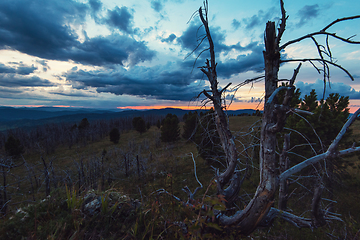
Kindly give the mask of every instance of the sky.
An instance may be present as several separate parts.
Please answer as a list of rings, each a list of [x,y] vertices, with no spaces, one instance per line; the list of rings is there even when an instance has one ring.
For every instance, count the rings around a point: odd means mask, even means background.
[[[199,69],[209,56],[205,41],[199,48],[195,49],[204,32],[196,12],[204,4],[201,0],[6,0],[0,0],[0,105],[18,107],[50,106],[113,109],[148,109],[168,107],[180,107],[186,109],[191,109],[203,106],[202,97],[197,98],[200,92],[209,88],[206,78]],[[235,87],[244,81],[264,74],[263,52],[264,48],[263,37],[266,21],[274,21],[279,24],[280,13],[279,0],[255,0],[251,1],[233,0],[209,0],[209,19],[210,29],[215,45],[218,77],[220,88],[232,83],[226,93],[226,103],[229,109],[262,109],[264,90],[264,80],[237,88]],[[285,8],[289,16],[286,29],[282,39],[283,43],[320,30],[336,19],[360,14],[360,1],[348,0],[337,1],[325,0],[311,0],[295,1],[285,0]],[[336,63],[347,69],[354,76],[354,82],[341,70],[331,67],[331,82],[326,84],[326,95],[333,92],[350,97],[350,107],[353,113],[360,105],[360,45],[350,45],[330,37],[329,44]],[[304,96],[314,88],[321,98],[324,87],[322,75],[309,63],[304,63],[295,83]],[[282,59],[317,58],[317,50],[313,42],[309,39],[287,46],[282,53]],[[360,19],[337,23],[327,30],[345,38],[358,34],[352,39],[360,42]],[[290,79],[298,63],[283,63],[279,75],[280,79]],[[320,36],[316,39],[322,44],[326,44],[324,36]]]

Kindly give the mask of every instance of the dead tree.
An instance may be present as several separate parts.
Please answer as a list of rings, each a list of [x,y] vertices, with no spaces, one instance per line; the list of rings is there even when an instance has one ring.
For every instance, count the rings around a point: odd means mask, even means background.
[[[44,170],[45,184],[45,188],[46,196],[49,196],[50,194],[50,182],[49,171],[45,160],[42,155],[41,158],[42,161],[44,166]]]
[[[324,35],[328,38],[332,37],[347,43],[354,44],[360,43],[349,38],[344,38],[327,31],[332,25],[343,21],[360,18],[360,15],[336,20],[318,32],[314,32],[281,45],[281,39],[285,30],[287,18],[283,1],[280,0],[281,14],[280,24],[277,30],[275,22],[267,21],[264,39],[266,48],[263,53],[265,66],[265,88],[264,111],[261,129],[259,158],[260,172],[259,184],[253,197],[243,210],[238,210],[235,214],[228,216],[226,211],[214,211],[217,220],[220,225],[232,226],[244,235],[252,233],[257,227],[270,225],[276,217],[281,218],[298,227],[315,228],[325,224],[327,220],[338,219],[334,215],[321,209],[319,204],[321,197],[322,186],[318,185],[315,189],[312,204],[312,218],[304,218],[285,211],[286,205],[286,181],[290,176],[299,172],[304,168],[327,158],[360,151],[360,147],[354,147],[339,151],[338,146],[340,140],[350,125],[360,113],[360,109],[349,119],[325,153],[313,156],[290,168],[286,169],[286,145],[284,151],[284,160],[281,164],[277,152],[277,134],[283,131],[287,116],[292,110],[289,105],[295,89],[294,83],[301,67],[302,62],[309,62],[324,76],[324,81],[329,80],[330,66],[334,66],[342,70],[353,80],[351,74],[333,60],[328,40],[325,47],[316,40],[316,35]],[[200,69],[208,78],[211,89],[202,92],[214,106],[216,127],[219,134],[226,159],[227,168],[222,172],[217,171],[216,177],[218,194],[224,195],[228,205],[234,200],[239,192],[241,185],[240,173],[237,169],[239,161],[234,138],[229,128],[224,102],[223,95],[230,84],[219,90],[217,75],[214,44],[210,33],[208,15],[208,4],[205,0],[204,8],[200,7],[198,13],[207,35],[201,40],[200,44],[207,38],[209,46],[210,57]],[[312,39],[318,51],[319,58],[310,58],[281,60],[281,50],[292,44],[305,40]],[[289,84],[286,86],[279,86],[279,82],[284,80],[278,78],[280,63],[295,61],[300,63],[290,78],[286,80]],[[275,196],[281,185],[282,202],[279,209],[274,208]],[[282,102],[279,102],[277,96],[281,90],[286,92]],[[245,81],[249,82],[260,79],[255,78]],[[282,167],[281,171],[277,170],[280,163]],[[193,195],[189,190],[189,197]]]
[[[31,187],[31,193],[33,197],[33,201],[35,201],[35,190],[34,185],[32,179],[32,175],[31,175],[32,173],[35,179],[36,187],[37,188],[38,188],[37,183],[37,181],[36,176],[32,167],[28,164],[23,156],[22,156],[24,164],[27,170],[26,172],[28,173],[28,177]]]
[[[12,168],[15,168],[20,166],[24,164],[23,163],[17,164],[19,165],[14,164],[13,160],[10,158],[3,158],[1,155],[0,160],[0,165],[2,173],[3,180],[3,184],[1,188],[0,189],[3,191],[0,191],[0,213],[4,215],[6,215],[9,202],[11,201],[11,196],[9,200],[9,194],[7,189],[9,185],[7,178],[7,176]]]

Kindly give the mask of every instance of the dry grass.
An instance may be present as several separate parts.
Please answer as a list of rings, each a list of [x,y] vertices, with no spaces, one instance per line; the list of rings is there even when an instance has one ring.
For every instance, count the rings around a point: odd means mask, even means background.
[[[214,175],[213,171],[202,158],[198,156],[196,146],[182,139],[174,144],[161,143],[159,139],[160,130],[153,126],[145,133],[141,134],[134,131],[128,131],[121,134],[119,144],[113,144],[107,137],[97,142],[88,142],[85,146],[81,144],[74,146],[70,149],[65,146],[61,146],[56,149],[55,153],[45,156],[47,161],[53,158],[53,163],[56,169],[69,169],[76,172],[75,163],[81,159],[85,162],[95,157],[100,158],[104,148],[108,153],[108,165],[122,161],[122,156],[116,155],[121,151],[132,151],[133,157],[138,154],[141,159],[148,159],[146,172],[139,178],[135,172],[131,176],[127,177],[122,173],[117,176],[117,180],[105,188],[111,187],[127,194],[133,198],[147,198],[156,190],[162,188],[185,200],[186,194],[180,190],[186,185],[193,191],[198,185],[195,179],[193,161],[190,153],[193,153],[197,167],[197,172],[200,182],[204,185],[204,189],[200,191],[198,197],[202,195]],[[334,229],[344,229],[344,225],[353,234],[360,225],[360,206],[358,202],[360,195],[358,191],[360,180],[359,160],[356,156],[351,158],[355,167],[348,168],[351,178],[343,182],[341,186],[334,189],[337,202],[335,210],[343,215],[344,223],[339,223],[335,226],[331,225]],[[257,231],[252,235],[265,239],[303,239],[304,235],[310,239],[326,239],[325,229],[313,232],[309,230],[300,230],[288,225],[285,230],[282,223],[277,222],[270,231]],[[9,181],[19,181],[13,176],[21,176],[22,182],[7,189],[13,194],[12,203],[20,202],[26,199],[33,199],[26,189],[30,189],[30,184],[26,177],[28,173],[24,166],[10,170]],[[250,116],[235,116],[230,118],[230,125],[234,135],[240,137],[242,133],[247,132],[250,126],[254,127],[260,125],[261,118]],[[252,193],[257,186],[258,174],[255,169],[249,180],[245,181],[240,194]],[[43,169],[39,154],[25,155],[26,161],[38,169],[36,174],[41,174],[40,170]],[[360,121],[356,121],[352,127],[353,131],[353,139],[360,141]],[[44,185],[35,193],[36,200],[44,198]],[[240,151],[244,148],[244,144],[238,141],[237,146]],[[18,205],[14,204],[9,208],[15,210]],[[246,135],[242,140],[247,141],[250,135]],[[152,160],[148,157],[151,151]]]

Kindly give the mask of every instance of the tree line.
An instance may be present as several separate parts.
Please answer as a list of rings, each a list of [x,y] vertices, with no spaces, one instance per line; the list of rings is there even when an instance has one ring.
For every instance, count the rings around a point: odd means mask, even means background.
[[[85,145],[89,142],[96,142],[108,136],[110,132],[115,128],[119,131],[119,135],[123,131],[127,131],[133,129],[132,118],[128,117],[106,120],[96,120],[89,122],[87,118],[83,118],[79,123],[68,123],[48,124],[36,127],[36,128],[28,130],[21,128],[11,129],[6,131],[0,132],[0,150],[5,150],[5,145],[7,142],[11,145],[17,145],[21,146],[19,150],[20,153],[33,153],[38,151],[39,147],[43,148],[46,154],[54,153],[58,146],[66,146],[70,148],[77,144]],[[164,118],[160,116],[144,116],[143,118],[149,126],[156,125],[157,120]],[[9,152],[7,153],[13,156],[13,153]]]

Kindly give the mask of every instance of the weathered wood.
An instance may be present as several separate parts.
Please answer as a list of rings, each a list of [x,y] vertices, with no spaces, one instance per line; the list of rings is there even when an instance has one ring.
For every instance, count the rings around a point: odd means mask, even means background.
[[[280,174],[285,171],[289,168],[289,164],[288,151],[290,147],[290,134],[285,134],[284,137],[283,149],[281,154],[280,157]],[[278,208],[281,210],[285,210],[287,209],[288,191],[288,181],[289,180],[285,179],[279,182],[279,199]]]
[[[297,173],[307,166],[314,164],[325,158],[357,151],[360,151],[360,147],[355,147],[339,151],[337,149],[338,143],[352,122],[360,112],[360,108],[349,121],[348,121],[325,153],[317,155],[289,168],[289,162],[287,158],[287,152],[289,148],[290,134],[286,135],[283,152],[280,160],[276,153],[277,134],[283,130],[287,117],[287,113],[291,110],[289,105],[294,93],[294,82],[299,71],[301,64],[294,70],[293,76],[289,80],[289,85],[285,87],[278,87],[278,74],[281,62],[293,60],[281,60],[281,50],[291,44],[316,35],[317,33],[299,38],[280,46],[280,40],[285,30],[287,18],[283,1],[280,0],[282,19],[277,33],[274,21],[267,22],[264,36],[265,48],[263,54],[265,66],[265,95],[264,110],[261,127],[259,160],[260,170],[260,177],[259,184],[253,197],[243,210],[239,210],[231,216],[227,216],[224,212],[214,211],[216,218],[220,224],[233,226],[244,235],[250,234],[259,226],[269,226],[275,217],[279,217],[299,227],[313,228],[324,224],[326,220],[333,219],[340,220],[334,216],[324,215],[320,207],[321,194],[322,188],[320,184],[315,190],[312,206],[313,219],[299,217],[286,211],[287,196],[287,179],[293,174]],[[210,59],[206,59],[205,66],[200,68],[209,80],[211,91],[205,91],[201,92],[213,103],[215,114],[215,120],[216,126],[226,158],[227,169],[220,174],[216,174],[218,193],[223,194],[226,200],[233,201],[241,186],[240,176],[235,172],[238,161],[234,137],[229,129],[227,116],[224,111],[225,106],[222,105],[222,91],[218,90],[214,43],[211,37],[207,13],[207,0],[204,9],[200,7],[198,12],[206,32],[206,37],[209,43]],[[314,60],[327,64],[333,65],[343,70],[351,76],[346,70],[336,63],[326,60],[320,52],[320,58]],[[279,209],[273,208],[275,194],[279,189]],[[283,102],[278,102],[277,94],[282,90],[286,90]],[[335,34],[329,34],[324,31],[318,34],[326,34],[338,38]],[[303,59],[300,61],[311,61],[315,59]],[[230,184],[228,188],[224,190],[226,184]],[[354,19],[360,17],[351,17],[347,19]],[[347,39],[349,43],[356,43]],[[323,75],[329,77],[327,72]],[[280,165],[280,172],[277,166]]]

